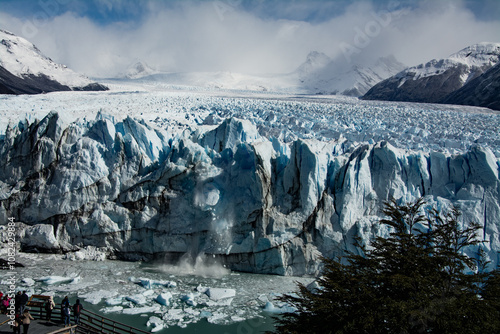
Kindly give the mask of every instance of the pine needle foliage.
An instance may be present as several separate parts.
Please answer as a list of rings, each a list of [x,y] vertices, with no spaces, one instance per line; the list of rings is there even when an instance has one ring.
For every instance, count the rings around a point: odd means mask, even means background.
[[[332,259],[322,258],[325,268],[322,277],[317,280],[321,288],[311,291],[299,283],[297,294],[283,296],[279,299],[296,308],[296,312],[288,313],[276,318],[276,325],[274,333],[293,334],[319,333],[324,334],[379,334],[395,333],[402,334],[439,333],[448,334],[500,333],[500,274],[498,270],[487,272],[488,263],[484,258],[484,252],[480,251],[477,260],[465,255],[465,248],[479,244],[478,233],[480,225],[472,223],[462,229],[459,222],[460,212],[457,208],[446,214],[433,210],[424,215],[424,199],[419,199],[413,203],[401,205],[394,200],[385,203],[384,214],[388,217],[379,222],[392,228],[388,238],[376,237],[369,249],[356,243],[362,250],[362,255],[350,253],[344,258]]]

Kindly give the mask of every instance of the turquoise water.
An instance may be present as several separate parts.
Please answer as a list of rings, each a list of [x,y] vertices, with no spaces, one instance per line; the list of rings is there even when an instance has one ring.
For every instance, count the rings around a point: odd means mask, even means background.
[[[187,327],[183,328],[176,326],[171,326],[155,333],[162,334],[191,334],[195,333],[212,334],[246,334],[263,333],[272,330],[274,327],[274,320],[270,314],[263,313],[262,317],[250,319],[240,322],[227,325],[222,325],[212,324],[203,319],[196,323],[187,325]],[[144,330],[149,330],[146,326],[148,318],[140,315],[107,314],[106,317],[119,322]],[[99,307],[88,304],[84,306],[91,311],[99,314]]]

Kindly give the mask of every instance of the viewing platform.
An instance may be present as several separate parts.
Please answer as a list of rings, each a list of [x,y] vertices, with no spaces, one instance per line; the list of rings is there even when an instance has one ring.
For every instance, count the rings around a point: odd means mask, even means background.
[[[149,332],[138,329],[102,316],[93,312],[83,309],[80,316],[80,323],[75,325],[73,319],[73,313],[70,318],[72,326],[64,327],[64,324],[60,305],[56,305],[52,312],[51,321],[46,320],[47,316],[44,306],[45,302],[49,297],[40,295],[32,295],[27,305],[30,313],[35,320],[30,321],[29,334],[124,334],[149,334]],[[12,334],[13,330],[9,324],[10,318],[6,315],[0,314],[0,334]],[[21,333],[23,332],[21,324]]]
[[[67,333],[69,334],[76,333],[76,326],[68,327],[64,328],[63,324],[58,321],[48,321],[39,319],[34,316],[35,320],[32,320],[30,324],[29,331],[30,334],[43,334],[54,333],[52,334],[61,333]],[[9,324],[10,319],[5,315],[1,314],[0,317],[0,334],[12,334],[13,330]],[[23,333],[22,326],[21,324],[21,333]],[[83,333],[82,331],[78,333]]]

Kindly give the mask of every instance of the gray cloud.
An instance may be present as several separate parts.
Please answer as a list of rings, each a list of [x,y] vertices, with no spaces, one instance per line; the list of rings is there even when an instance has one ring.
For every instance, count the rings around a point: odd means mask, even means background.
[[[51,58],[87,75],[99,77],[111,76],[122,71],[136,60],[142,60],[159,69],[167,71],[227,71],[251,73],[282,73],[292,71],[302,63],[310,51],[322,51],[331,57],[356,62],[369,61],[376,57],[392,54],[410,66],[436,58],[445,57],[471,44],[484,41],[500,42],[500,20],[479,21],[461,1],[423,1],[412,7],[389,1],[386,6],[374,5],[369,2],[357,2],[343,9],[341,13],[329,19],[303,21],[286,19],[276,19],[277,15],[265,17],[245,9],[244,3],[223,1],[179,3],[175,6],[166,7],[155,1],[149,3],[147,13],[139,22],[125,21],[114,21],[108,24],[99,23],[60,8],[61,13],[37,22],[27,18],[20,19],[6,13],[0,13],[0,20],[5,28],[21,35],[25,34],[26,26],[31,24],[36,30],[27,37]],[[119,1],[101,0],[101,10],[109,10],[119,5]]]

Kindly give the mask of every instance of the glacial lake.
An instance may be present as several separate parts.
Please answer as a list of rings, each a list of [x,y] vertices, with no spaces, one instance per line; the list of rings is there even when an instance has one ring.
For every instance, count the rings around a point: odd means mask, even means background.
[[[297,290],[297,281],[307,285],[315,279],[308,277],[289,277],[231,272],[223,267],[212,264],[206,267],[201,264],[195,266],[173,266],[156,263],[128,262],[111,260],[98,261],[84,260],[75,261],[64,259],[64,255],[19,253],[16,260],[26,266],[17,270],[17,290],[27,290],[28,295],[36,294],[53,295],[57,304],[67,295],[72,305],[79,298],[85,308],[114,320],[125,323],[146,331],[154,331],[155,325],[147,326],[149,320],[158,323],[155,333],[215,333],[261,333],[273,328],[273,316],[288,308],[275,299],[283,293],[292,293]],[[211,288],[215,290],[229,292],[228,296],[217,299],[210,298],[206,291]],[[8,271],[0,271],[0,291],[8,290],[5,280],[8,276]],[[170,296],[168,306],[160,304],[157,299],[160,294]]]

